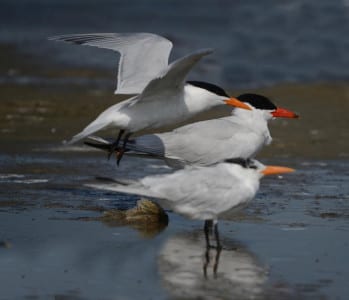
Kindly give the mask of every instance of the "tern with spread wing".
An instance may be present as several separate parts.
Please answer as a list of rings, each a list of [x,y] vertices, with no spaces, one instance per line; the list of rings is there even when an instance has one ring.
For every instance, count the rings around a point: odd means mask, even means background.
[[[186,78],[188,73],[201,58],[211,53],[211,49],[201,50],[180,58],[169,64],[168,60],[172,45],[170,41],[160,36],[147,33],[105,33],[101,34],[79,34],[55,36],[49,39],[114,50],[120,53],[118,69],[118,84],[116,94],[137,94],[128,99],[110,107],[103,112],[81,132],[73,137],[70,143],[76,142],[100,130],[112,127],[118,128],[120,131],[110,153],[117,148],[121,138],[124,136],[124,142],[118,153],[118,162],[121,158],[131,134],[143,129],[154,129],[169,125],[174,125],[213,107],[225,104],[243,108],[250,109],[247,105],[236,99],[222,94],[220,90],[216,91],[196,84],[187,83]]]
[[[215,224],[215,230],[217,243],[219,242],[217,224],[218,217],[224,212],[238,210],[246,206],[254,197],[259,187],[259,181],[265,175],[286,173],[294,171],[290,168],[275,166],[266,166],[255,160],[233,159],[228,159],[223,162],[207,167],[186,167],[171,174],[148,176],[138,181],[117,181],[111,184],[89,184],[88,186],[95,188],[133,194],[141,195],[159,199],[160,205],[193,219],[205,221],[205,232],[207,237],[210,224]]]
[[[170,167],[177,168],[182,168],[186,165],[197,165],[204,166],[216,163],[229,157],[252,158],[261,150],[264,145],[269,145],[272,139],[268,127],[268,121],[273,118],[279,117],[290,118],[298,118],[296,114],[288,110],[276,107],[269,98],[255,94],[242,94],[236,98],[250,107],[249,111],[237,108],[233,110],[231,116],[222,118],[203,121],[194,123],[181,127],[169,132],[158,134],[149,134],[137,137],[129,141],[126,151],[130,150],[134,153],[146,154],[150,157],[163,159]],[[112,144],[110,141],[96,137],[91,137],[91,139],[85,143],[91,146],[109,151]]]

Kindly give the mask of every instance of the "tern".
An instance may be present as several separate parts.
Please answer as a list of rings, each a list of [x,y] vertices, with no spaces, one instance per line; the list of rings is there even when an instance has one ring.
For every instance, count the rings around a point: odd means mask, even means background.
[[[100,130],[114,127],[120,130],[109,155],[117,148],[121,138],[124,137],[123,147],[119,149],[117,163],[121,159],[129,138],[135,132],[145,129],[156,129],[164,126],[177,124],[214,107],[222,105],[230,105],[241,108],[250,109],[247,105],[233,97],[229,97],[220,90],[216,90],[212,84],[202,86],[194,83],[186,82],[187,74],[201,58],[212,53],[212,49],[202,49],[174,61],[168,65],[169,54],[172,48],[172,42],[158,35],[147,33],[100,33],[98,34],[82,34],[62,35],[49,38],[51,40],[61,41],[113,50],[120,53],[118,69],[117,89],[114,93],[121,94],[137,94],[128,99],[110,107],[103,112],[81,132],[74,136],[69,143],[74,143]]]
[[[215,165],[204,167],[193,167],[189,166],[170,174],[147,176],[142,179],[137,181],[127,180],[119,180],[111,184],[88,184],[89,187],[106,190],[131,194],[135,194],[159,199],[159,204],[176,212],[192,219],[201,220],[205,221],[204,229],[207,240],[210,227],[214,224],[217,247],[220,247],[217,224],[219,216],[226,211],[237,211],[246,206],[255,196],[259,188],[260,179],[265,175],[278,174],[293,172],[295,170],[290,168],[277,166],[266,166],[254,159],[248,160],[238,158],[236,159],[228,159]]]
[[[296,118],[299,116],[291,111],[276,106],[271,100],[264,96],[256,94],[242,94],[236,98],[250,107],[249,111],[242,109],[236,108],[232,111],[232,115],[227,117],[203,121],[194,123],[180,127],[172,131],[158,134],[149,134],[137,137],[129,141],[126,151],[131,149],[132,153],[146,154],[150,157],[163,159],[167,165],[173,168],[182,168],[187,165],[194,165],[205,166],[213,164],[223,160],[229,157],[238,157],[246,159],[255,157],[258,152],[266,145],[270,144],[272,140],[268,127],[268,121],[273,118],[281,117],[288,118]],[[96,137],[91,137],[90,141],[85,142],[85,144],[110,151],[112,142]]]

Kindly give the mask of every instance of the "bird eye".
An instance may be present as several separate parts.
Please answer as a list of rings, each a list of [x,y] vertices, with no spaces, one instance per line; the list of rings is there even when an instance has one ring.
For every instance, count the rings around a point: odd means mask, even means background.
[[[246,167],[252,169],[257,169],[257,166],[252,159],[247,159],[246,162]]]

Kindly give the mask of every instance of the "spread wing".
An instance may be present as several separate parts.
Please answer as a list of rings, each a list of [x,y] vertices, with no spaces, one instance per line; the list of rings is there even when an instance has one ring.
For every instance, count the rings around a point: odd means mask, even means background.
[[[172,46],[172,42],[158,35],[147,33],[97,33],[95,34],[73,34],[56,36],[49,38],[51,40],[62,41],[75,44],[92,46],[116,51],[120,53],[118,69],[117,87],[116,94],[140,94],[150,81],[159,76],[168,66],[168,61]]]
[[[167,94],[173,92],[175,93],[177,90],[183,88],[185,84],[187,74],[201,58],[212,53],[214,51],[211,49],[202,49],[193,53],[178,59],[170,64],[162,73],[161,75],[149,82],[142,93],[139,101],[147,100],[151,100],[153,97],[153,95],[159,95],[165,90]]]

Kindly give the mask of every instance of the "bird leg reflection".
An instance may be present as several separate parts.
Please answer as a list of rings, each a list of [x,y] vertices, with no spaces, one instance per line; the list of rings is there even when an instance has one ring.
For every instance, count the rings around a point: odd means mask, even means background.
[[[222,250],[222,248],[220,247],[216,249],[216,254],[214,266],[213,268],[214,278],[217,278],[217,273],[219,262],[220,254]]]
[[[212,248],[216,248],[216,253],[215,260],[213,266],[213,273],[215,278],[217,277],[217,273],[219,261],[220,254],[222,249],[219,236],[218,223],[216,220],[205,220],[204,229],[206,243],[205,260],[203,267],[203,269],[204,277],[207,278],[207,268],[210,262],[210,252]],[[210,235],[212,235],[212,227],[214,227],[214,233],[216,241],[216,247],[211,246],[210,243]]]
[[[213,272],[214,278],[217,278],[217,272],[219,264],[219,260],[222,249],[221,247],[216,247],[216,253],[213,266]],[[210,262],[210,252],[212,248],[210,247],[206,247],[205,256],[205,260],[203,266],[203,268],[204,278],[207,279],[207,268]]]

